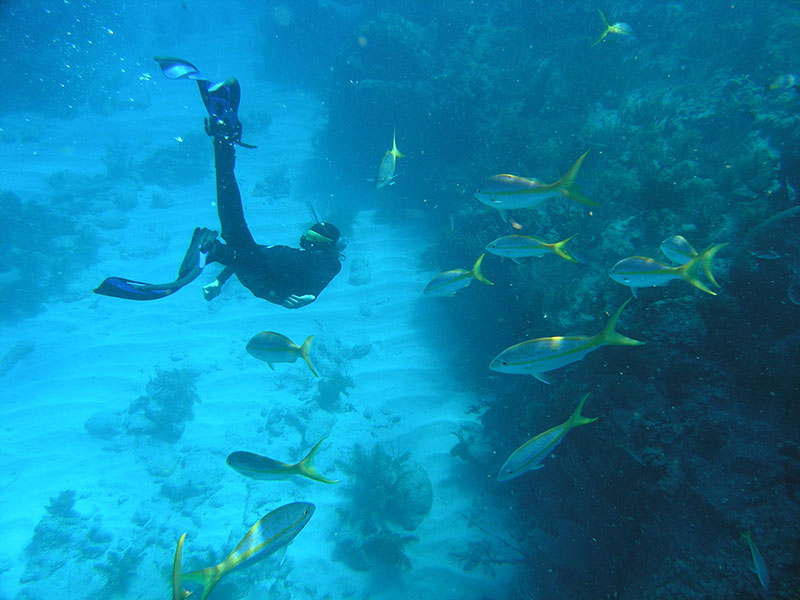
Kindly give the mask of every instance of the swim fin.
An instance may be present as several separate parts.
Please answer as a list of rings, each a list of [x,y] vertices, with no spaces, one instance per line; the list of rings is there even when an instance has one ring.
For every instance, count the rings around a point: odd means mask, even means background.
[[[241,96],[240,84],[236,78],[229,78],[223,82],[209,85],[206,81],[198,80],[198,87],[200,91],[201,97],[209,115],[205,123],[207,134],[214,137],[229,139],[238,145],[248,148],[256,148],[256,146],[241,142],[242,125],[238,118],[238,112]]]
[[[194,65],[183,59],[168,57],[153,57],[158,63],[165,77],[172,80],[183,79],[189,79],[197,81],[201,97],[209,115],[206,125],[206,130],[209,135],[216,137],[228,138],[238,145],[249,148],[255,148],[256,146],[241,142],[242,125],[238,118],[238,110],[241,96],[240,85],[234,77],[219,83],[214,83],[204,77]]]
[[[193,234],[191,242],[179,269],[178,277],[174,282],[152,284],[119,277],[108,277],[98,287],[93,290],[96,294],[126,299],[142,301],[155,300],[163,298],[174,293],[198,277],[206,264],[206,257],[211,246],[216,239],[216,232],[205,228],[196,228]]]
[[[189,79],[206,81],[197,68],[189,62],[182,59],[167,57],[155,57],[155,60],[158,62],[163,74],[169,79],[173,80],[182,79]]]

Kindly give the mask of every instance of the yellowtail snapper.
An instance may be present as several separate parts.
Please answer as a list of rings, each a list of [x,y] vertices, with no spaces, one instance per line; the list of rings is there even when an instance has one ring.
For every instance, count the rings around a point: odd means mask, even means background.
[[[742,537],[747,541],[750,549],[752,558],[754,565],[754,570],[762,586],[766,590],[768,590],[770,583],[770,577],[764,560],[760,552],[753,541],[750,526],[749,519],[747,525],[747,530],[741,533]]]
[[[587,150],[575,163],[563,177],[551,184],[546,184],[532,178],[527,178],[509,174],[501,174],[490,177],[474,194],[475,198],[485,205],[499,210],[503,219],[508,220],[505,211],[516,209],[525,209],[535,207],[546,199],[560,196],[568,198],[589,206],[600,206],[597,202],[593,201],[586,197],[576,183],[577,176],[581,166],[589,151]]]
[[[284,480],[294,475],[300,475],[316,481],[331,484],[339,482],[329,479],[320,474],[314,466],[313,461],[323,441],[328,438],[323,437],[299,463],[289,464],[247,451],[237,451],[232,453],[227,457],[226,462],[232,469],[245,476],[259,480]]]
[[[204,587],[200,600],[205,600],[222,577],[238,567],[256,563],[288,545],[308,523],[315,510],[314,504],[303,502],[295,502],[280,507],[267,514],[253,526],[230,554],[218,565],[190,572],[183,575],[182,580],[200,583]],[[180,556],[180,552],[176,550],[176,561]],[[179,551],[183,541],[183,536],[179,542]],[[173,587],[176,579],[173,574]]]
[[[485,254],[481,254],[470,271],[460,268],[442,272],[432,279],[426,286],[424,291],[424,295],[440,297],[447,296],[452,296],[461,289],[468,287],[474,278],[488,285],[495,285],[484,277],[481,271],[481,264]]]
[[[600,36],[591,46],[594,46],[601,42],[610,34],[617,35],[628,38],[635,38],[632,27],[626,23],[619,22],[612,24],[610,24],[606,15],[601,9],[597,9],[603,22],[604,30]]]
[[[540,469],[544,466],[542,462],[547,458],[563,439],[569,431],[575,427],[595,422],[599,417],[592,418],[582,417],[581,412],[586,399],[591,395],[587,393],[572,414],[565,422],[539,434],[526,442],[512,453],[502,466],[497,477],[497,481],[506,481],[517,477],[529,471]]]
[[[490,369],[499,372],[511,374],[530,374],[544,383],[551,383],[541,374],[579,361],[590,352],[607,345],[636,346],[646,344],[624,336],[615,331],[617,320],[632,298],[628,298],[610,319],[602,331],[592,336],[569,336],[540,338],[519,343],[506,349],[491,361]]]
[[[787,90],[794,88],[796,90],[800,90],[800,77],[794,74],[782,74],[770,83],[767,87],[768,91]]]
[[[298,358],[302,358],[306,363],[314,376],[319,377],[310,359],[309,352],[311,342],[315,336],[311,335],[307,337],[303,344],[299,346],[286,336],[272,331],[264,331],[252,337],[246,347],[247,352],[256,358],[267,363],[270,368],[274,370],[273,363],[294,363]]]
[[[396,128],[393,133],[393,144],[392,149],[386,151],[380,162],[375,180],[376,186],[379,189],[387,185],[394,185],[396,163],[396,159],[406,156],[399,152],[396,143]]]
[[[716,295],[698,276],[697,271],[701,266],[709,275],[710,282],[715,283],[711,269],[713,258],[720,249],[724,248],[728,244],[719,244],[710,247],[681,266],[671,267],[650,258],[638,256],[630,257],[620,261],[613,266],[609,274],[612,280],[631,288],[635,297],[639,288],[651,287],[665,285],[674,280],[684,280],[699,289],[711,295]]]
[[[575,235],[556,243],[547,243],[532,236],[518,235],[509,235],[497,239],[486,245],[486,251],[499,256],[511,258],[517,263],[519,258],[534,257],[542,257],[548,254],[554,254],[571,262],[578,262],[564,247]]]
[[[692,245],[682,236],[676,235],[668,238],[663,241],[660,246],[661,251],[670,261],[679,265],[684,265],[699,254]],[[705,275],[714,286],[721,287],[715,279],[707,263],[703,262],[702,265]]]

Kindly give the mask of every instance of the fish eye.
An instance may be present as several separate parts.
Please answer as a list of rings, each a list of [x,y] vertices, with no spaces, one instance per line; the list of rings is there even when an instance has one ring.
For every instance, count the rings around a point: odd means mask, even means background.
[[[508,364],[508,362],[504,360],[503,362],[502,360],[502,365],[507,366]]]

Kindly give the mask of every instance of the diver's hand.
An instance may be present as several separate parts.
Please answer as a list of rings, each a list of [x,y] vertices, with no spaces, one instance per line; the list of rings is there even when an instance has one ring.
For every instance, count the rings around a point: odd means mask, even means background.
[[[289,296],[282,301],[282,305],[287,308],[294,309],[300,308],[309,304],[316,299],[315,295],[308,294],[303,296],[291,295]]]
[[[219,295],[221,291],[221,287],[219,281],[215,280],[215,281],[203,287],[203,291],[204,297],[206,301],[210,301]]]

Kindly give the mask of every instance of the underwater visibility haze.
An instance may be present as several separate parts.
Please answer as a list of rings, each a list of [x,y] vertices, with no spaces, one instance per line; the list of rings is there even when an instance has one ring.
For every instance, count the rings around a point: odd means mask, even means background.
[[[797,598],[800,585],[800,209],[800,4],[788,0],[580,3],[555,0],[400,2],[309,0],[7,2],[0,4],[0,259],[0,428],[0,600],[151,598],[201,599],[587,598],[662,599]]]

